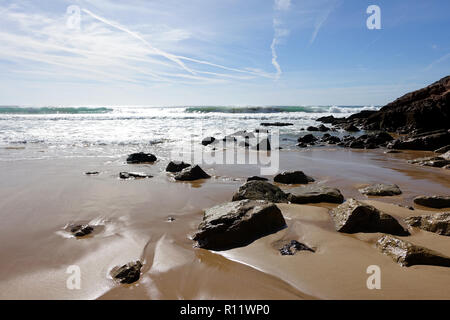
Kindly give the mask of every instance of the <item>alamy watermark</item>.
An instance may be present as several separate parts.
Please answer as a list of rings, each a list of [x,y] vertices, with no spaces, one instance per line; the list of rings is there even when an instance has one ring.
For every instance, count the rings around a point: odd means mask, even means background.
[[[79,30],[81,29],[81,10],[79,6],[75,5],[70,5],[72,6],[67,7],[66,12],[67,15],[66,26],[68,29]]]
[[[75,265],[71,265],[66,269],[66,273],[71,275],[67,278],[66,283],[66,288],[70,290],[80,290],[81,288],[81,270],[79,266]]]
[[[366,9],[367,14],[370,14],[366,22],[367,28],[370,30],[380,30],[381,28],[381,8],[377,5],[371,5]]]
[[[369,265],[366,271],[367,274],[372,274],[367,278],[366,285],[369,290],[373,290],[375,289],[380,290],[381,288],[381,270],[379,266],[377,265]]]

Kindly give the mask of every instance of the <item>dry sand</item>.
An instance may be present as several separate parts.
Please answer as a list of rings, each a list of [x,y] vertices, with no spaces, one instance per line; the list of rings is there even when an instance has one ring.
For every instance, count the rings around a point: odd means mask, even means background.
[[[175,182],[163,170],[169,159],[162,158],[157,164],[131,166],[123,163],[123,159],[91,158],[57,160],[5,161],[0,163],[0,299],[450,299],[450,268],[427,266],[400,267],[373,246],[380,234],[341,234],[335,231],[328,214],[329,203],[312,206],[279,204],[289,228],[258,240],[246,247],[220,252],[195,249],[189,237],[195,230],[202,217],[202,210],[227,201],[248,176],[260,174],[256,166],[203,166],[214,178],[198,183]],[[450,170],[420,167],[405,163],[409,159],[428,153],[385,154],[381,151],[352,151],[340,149],[321,149],[301,152],[281,152],[281,168],[302,170],[316,179],[316,183],[339,187],[346,198],[353,197],[367,201],[378,208],[399,218],[436,211],[409,210],[398,205],[411,205],[414,195],[450,194]],[[144,261],[141,279],[134,285],[118,285],[108,276],[110,268],[137,259]],[[450,238],[415,229],[408,241],[425,246],[450,256]],[[403,191],[402,196],[368,199],[357,191],[357,187],[376,182],[397,183]],[[97,232],[84,239],[71,238],[63,231],[67,223],[85,221],[98,226]],[[294,239],[317,249],[316,253],[300,252],[294,256],[281,256],[276,247],[280,241]],[[67,268],[76,264],[81,270],[81,290],[70,290],[66,288]],[[381,269],[381,290],[368,290],[366,268],[377,264]],[[155,176],[151,179],[120,181],[117,177],[119,171],[144,171]],[[99,176],[84,176],[84,171],[102,171]],[[176,221],[168,222],[167,217],[174,217]]]

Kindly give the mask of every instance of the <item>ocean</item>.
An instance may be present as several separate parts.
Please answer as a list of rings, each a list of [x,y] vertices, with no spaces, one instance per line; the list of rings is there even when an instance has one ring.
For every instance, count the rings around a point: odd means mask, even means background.
[[[287,149],[295,147],[296,140],[300,134],[300,129],[319,124],[314,120],[322,116],[345,117],[363,110],[376,110],[380,107],[370,106],[225,106],[154,107],[142,106],[127,106],[113,107],[103,106],[81,107],[34,107],[2,106],[0,112],[0,160],[33,159],[87,156],[116,156],[139,150],[167,151],[192,142],[200,142],[204,136],[222,137],[233,132],[241,130],[254,131],[263,122],[289,122],[294,126],[271,128],[280,132],[280,145]]]

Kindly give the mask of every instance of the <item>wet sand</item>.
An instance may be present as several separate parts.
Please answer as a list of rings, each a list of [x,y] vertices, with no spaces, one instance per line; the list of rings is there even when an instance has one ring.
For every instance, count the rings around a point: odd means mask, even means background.
[[[328,214],[329,203],[311,206],[279,204],[289,228],[258,240],[246,247],[220,252],[195,249],[189,237],[202,219],[202,210],[230,200],[233,194],[248,176],[260,174],[258,166],[234,165],[201,166],[214,177],[210,180],[193,183],[176,182],[163,170],[170,159],[162,157],[155,165],[127,165],[122,158],[91,158],[49,160],[0,161],[0,295],[0,299],[450,299],[450,268],[427,266],[401,267],[377,251],[373,244],[381,234],[346,235],[335,232]],[[345,197],[365,200],[398,218],[437,211],[409,210],[398,205],[413,205],[412,200],[416,195],[450,194],[450,171],[442,169],[422,167],[406,163],[406,160],[429,155],[425,152],[384,154],[382,150],[362,151],[328,148],[295,151],[280,151],[280,167],[285,170],[301,170],[317,179],[315,183],[338,187]],[[107,275],[113,267],[138,259],[144,262],[141,279],[134,285],[118,285]],[[377,182],[398,184],[404,193],[400,196],[369,199],[358,192],[358,187]],[[450,255],[449,238],[416,230],[408,240]],[[275,247],[279,241],[295,239],[317,249],[316,253],[301,252],[294,256],[281,256]],[[68,223],[85,221],[98,226],[96,233],[83,239],[70,238],[63,230]],[[367,290],[368,265],[380,265],[382,274],[382,290]],[[66,288],[67,268],[75,264],[81,269],[81,290],[70,290]],[[122,181],[117,178],[120,171],[138,171],[154,175],[151,179]],[[99,176],[85,176],[85,171],[101,171]],[[170,216],[176,220],[168,222]]]

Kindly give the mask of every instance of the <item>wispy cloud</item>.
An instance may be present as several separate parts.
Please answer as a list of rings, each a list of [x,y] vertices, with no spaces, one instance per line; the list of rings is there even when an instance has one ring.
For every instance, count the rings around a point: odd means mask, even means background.
[[[281,16],[283,12],[287,12],[291,7],[291,0],[275,0],[274,5],[274,16],[273,20],[274,36],[271,45],[272,60],[272,64],[276,70],[275,79],[279,79],[281,77],[282,71],[280,64],[278,62],[278,55],[276,49],[277,45],[281,42],[283,38],[287,37],[289,34],[289,30],[283,27],[283,22]]]

